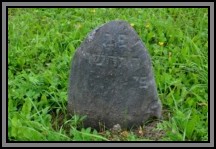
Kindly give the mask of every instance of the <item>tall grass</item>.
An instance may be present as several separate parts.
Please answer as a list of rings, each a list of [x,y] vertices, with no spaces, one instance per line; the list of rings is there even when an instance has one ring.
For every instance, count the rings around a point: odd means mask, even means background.
[[[114,8],[18,8],[9,8],[8,11],[8,134],[9,140],[14,140],[18,141],[23,140],[39,140],[46,141],[54,140],[58,141],[85,140],[93,141],[98,140],[154,140],[154,138],[137,136],[135,132],[131,131],[127,131],[123,134],[113,135],[111,131],[99,132],[90,128],[82,128],[83,117],[76,116],[69,120],[63,116],[67,113],[66,107],[67,103],[67,92],[70,63],[76,49],[91,30],[100,25],[111,20],[119,19],[128,21],[135,29],[144,42],[151,56],[159,95],[163,105],[164,115],[164,120],[157,125],[155,129],[164,131],[165,135],[159,140],[186,141],[184,140],[203,141],[208,140],[208,34],[208,10],[204,8]]]

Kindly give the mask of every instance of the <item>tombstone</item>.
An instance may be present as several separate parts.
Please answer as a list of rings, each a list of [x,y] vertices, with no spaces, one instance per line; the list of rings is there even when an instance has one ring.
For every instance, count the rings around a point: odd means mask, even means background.
[[[136,32],[126,21],[112,21],[97,28],[91,32],[76,51],[72,61],[72,68],[70,74],[70,78],[68,94],[68,111],[70,115],[78,115],[82,116],[86,115],[87,117],[84,122],[84,127],[91,127],[97,129],[101,126],[105,126],[107,128],[111,128],[117,124],[118,124],[123,128],[129,128],[142,125],[147,119],[154,116],[160,118],[161,116],[161,103],[158,97],[157,90],[153,73],[152,68],[151,60],[146,48]]]

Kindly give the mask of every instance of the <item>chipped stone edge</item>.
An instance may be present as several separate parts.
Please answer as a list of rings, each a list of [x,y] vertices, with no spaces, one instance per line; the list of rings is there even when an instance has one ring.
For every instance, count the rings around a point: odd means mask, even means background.
[[[90,42],[94,39],[95,35],[97,32],[104,24],[101,25],[92,31],[87,35],[86,41],[89,42]]]

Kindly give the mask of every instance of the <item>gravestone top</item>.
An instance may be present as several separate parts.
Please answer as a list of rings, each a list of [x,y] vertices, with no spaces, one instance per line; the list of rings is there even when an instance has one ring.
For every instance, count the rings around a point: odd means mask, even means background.
[[[97,28],[90,33],[76,51],[72,61],[72,68],[70,74],[70,79],[68,93],[68,112],[72,115],[76,114],[81,115],[86,115],[87,119],[84,121],[84,125],[88,127],[97,128],[104,124],[106,128],[111,128],[117,124],[118,124],[123,128],[129,128],[136,125],[140,125],[150,117],[152,116],[161,117],[161,103],[158,97],[157,90],[153,73],[152,68],[151,60],[144,44],[134,29],[125,21],[111,21]]]

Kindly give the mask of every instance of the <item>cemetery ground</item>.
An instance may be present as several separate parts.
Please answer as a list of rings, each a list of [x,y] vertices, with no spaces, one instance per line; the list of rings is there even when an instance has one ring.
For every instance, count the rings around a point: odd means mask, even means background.
[[[105,8],[29,8],[9,8],[8,11],[8,139],[12,141],[119,141],[146,141],[150,140],[169,141],[208,141],[208,10],[204,8]],[[155,79],[159,96],[163,106],[163,120],[157,120],[151,119],[138,128],[132,128],[128,130],[122,130],[118,132],[110,130],[105,130],[101,126],[101,130],[97,131],[92,128],[83,128],[82,123],[84,116],[75,116],[69,119],[65,116],[67,113],[67,92],[69,80],[69,74],[71,63],[71,59],[76,49],[92,29],[112,20],[125,20],[131,24],[145,44],[148,50],[152,60]]]

